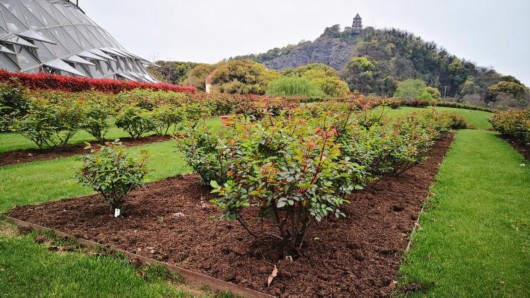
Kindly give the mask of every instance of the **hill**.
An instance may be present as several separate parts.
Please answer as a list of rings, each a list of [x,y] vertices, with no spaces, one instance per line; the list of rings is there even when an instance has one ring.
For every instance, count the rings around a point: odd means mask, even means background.
[[[370,93],[382,96],[392,96],[399,82],[409,79],[421,79],[431,86],[438,88],[443,96],[456,98],[460,101],[481,105],[528,105],[529,90],[515,78],[511,76],[504,76],[493,69],[479,66],[471,62],[453,55],[433,42],[428,42],[410,33],[396,29],[375,29],[369,26],[357,33],[347,26],[343,31],[338,24],[325,29],[324,33],[313,41],[303,41],[298,44],[269,50],[265,53],[233,57],[239,60],[251,60],[265,64],[269,68],[281,71],[312,63],[320,63],[325,64],[339,71],[342,79],[348,82],[351,89],[361,90],[366,94]]]

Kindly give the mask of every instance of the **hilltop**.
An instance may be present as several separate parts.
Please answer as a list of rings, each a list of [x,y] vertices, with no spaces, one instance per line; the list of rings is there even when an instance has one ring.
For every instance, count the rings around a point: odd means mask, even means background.
[[[409,79],[421,79],[431,86],[438,88],[442,95],[478,105],[528,105],[528,89],[518,80],[511,76],[505,76],[490,68],[478,66],[474,63],[451,54],[433,42],[428,42],[411,33],[397,29],[378,29],[367,27],[359,31],[347,26],[343,31],[338,24],[325,29],[317,39],[270,50],[264,53],[234,57],[230,59],[251,60],[262,63],[271,69],[282,71],[313,63],[321,63],[336,69],[351,88],[361,90],[366,94],[372,94],[382,96],[391,96],[399,82]]]

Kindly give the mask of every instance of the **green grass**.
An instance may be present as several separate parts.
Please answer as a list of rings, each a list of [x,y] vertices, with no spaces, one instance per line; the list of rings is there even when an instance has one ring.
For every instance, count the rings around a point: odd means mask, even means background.
[[[0,213],[7,211],[16,205],[36,204],[48,201],[80,196],[92,193],[91,189],[81,186],[74,178],[75,173],[81,164],[76,155],[72,157],[0,167],[0,209]],[[147,182],[154,181],[189,172],[191,171],[185,164],[181,154],[177,152],[176,144],[172,141],[167,141],[129,148],[129,152],[137,152],[141,150],[147,150],[149,154],[148,167],[151,171],[146,178]]]
[[[413,235],[413,248],[406,256],[400,270],[401,278],[398,284],[417,283],[425,288],[425,293],[416,293],[417,296],[446,297],[529,297],[530,267],[530,168],[523,158],[493,132],[476,130],[463,130],[458,132],[454,143],[442,165],[435,184],[432,188],[433,207],[427,208],[420,218],[421,229]],[[482,122],[480,116],[474,120],[478,123]]]
[[[0,296],[5,297],[144,297],[180,297],[189,296],[183,289],[173,286],[162,280],[147,282],[136,274],[136,269],[123,259],[104,256],[86,255],[80,252],[68,253],[52,253],[46,247],[36,244],[31,235],[24,236],[0,237]]]
[[[435,108],[441,111],[446,111],[455,112],[459,114],[464,117],[473,124],[479,129],[487,130],[492,128],[491,124],[488,120],[493,114],[489,112],[472,110],[443,107]]]
[[[443,107],[436,107],[436,109],[440,111],[455,112],[466,118],[470,122],[475,125],[479,129],[484,129],[486,130],[491,128],[491,125],[488,120],[492,114],[488,112],[471,110],[460,109]],[[385,107],[384,112],[385,116],[395,117],[402,116],[414,111],[418,111],[425,110],[425,108],[401,107],[395,110],[387,107]],[[381,109],[379,106],[376,111]]]
[[[20,134],[16,133],[0,133],[0,153],[12,151],[17,150],[34,149],[38,148],[34,143],[26,138]],[[69,144],[77,144],[81,143],[86,142],[96,141],[97,140],[85,131],[81,130],[74,135],[74,136],[69,142]],[[111,140],[128,137],[130,136],[122,129],[116,127],[111,127],[105,137],[109,140]],[[213,117],[206,120],[206,124],[212,128],[217,129],[221,126],[221,122],[219,117]],[[145,134],[147,135],[153,135],[152,134]]]
[[[0,136],[0,153],[5,152],[17,150],[32,149],[37,149],[38,147],[31,141],[26,138],[20,134],[16,133],[2,133]],[[95,138],[85,131],[80,131],[74,135],[74,136],[69,142],[69,144],[76,144],[86,142],[95,141]],[[115,139],[129,137],[129,136],[126,132],[119,128],[114,127],[109,130],[106,136],[107,139]]]

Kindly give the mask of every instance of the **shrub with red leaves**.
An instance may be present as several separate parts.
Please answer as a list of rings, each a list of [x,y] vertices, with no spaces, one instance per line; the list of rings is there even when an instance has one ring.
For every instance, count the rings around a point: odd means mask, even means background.
[[[0,70],[0,82],[8,81],[11,78],[17,78],[25,86],[31,89],[45,89],[60,90],[74,92],[79,92],[93,90],[116,94],[122,91],[137,89],[145,89],[180,92],[195,93],[197,88],[186,86],[179,86],[166,83],[151,83],[127,81],[108,79],[99,79],[65,76],[43,73],[33,73],[35,74],[9,72],[5,70]]]

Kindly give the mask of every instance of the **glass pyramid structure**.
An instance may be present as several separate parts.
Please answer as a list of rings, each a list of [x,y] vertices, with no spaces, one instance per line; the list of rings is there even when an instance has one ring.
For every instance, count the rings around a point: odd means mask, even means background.
[[[133,81],[156,82],[148,73],[145,66],[153,63],[126,50],[106,31],[89,18],[78,5],[77,1],[57,0],[0,0],[0,67],[9,71],[30,73],[41,72],[96,78],[124,79]]]

